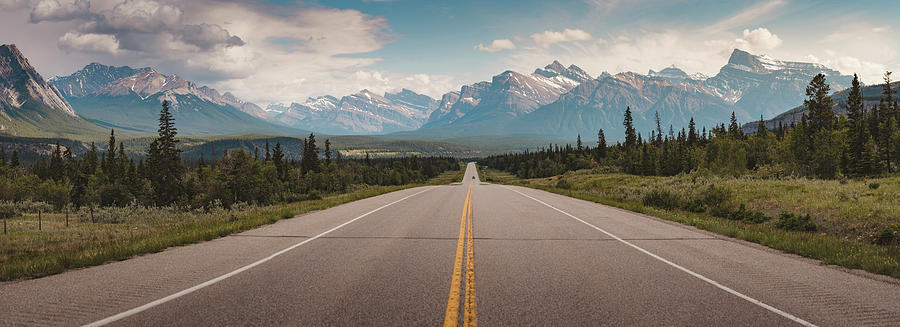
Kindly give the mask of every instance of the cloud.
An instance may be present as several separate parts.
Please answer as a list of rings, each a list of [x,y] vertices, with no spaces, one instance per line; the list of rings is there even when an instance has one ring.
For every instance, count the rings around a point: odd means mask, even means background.
[[[219,45],[230,46],[241,46],[245,44],[239,37],[230,35],[228,31],[218,25],[202,23],[198,25],[185,25],[182,30],[181,35],[182,39],[187,43],[195,45],[206,50],[211,49]]]
[[[770,19],[774,17],[773,12],[777,9],[787,4],[786,0],[773,0],[762,2],[747,8],[731,16],[721,20],[702,29],[703,32],[709,33],[713,33],[730,30],[750,24],[758,23],[761,18],[766,18]]]
[[[119,43],[115,36],[103,34],[83,34],[76,32],[69,32],[60,37],[58,42],[58,46],[65,51],[77,51],[115,54],[119,52]]]
[[[34,23],[45,21],[66,21],[76,19],[89,19],[92,15],[90,11],[90,2],[86,0],[63,1],[55,0],[42,0],[34,4],[30,14],[29,22]]]
[[[743,29],[743,34],[741,38],[735,40],[739,48],[745,48],[753,50],[770,50],[782,45],[783,41],[776,35],[772,33],[766,28],[758,28],[751,31],[747,29]]]
[[[487,46],[482,45],[484,44],[479,44],[474,47],[475,50],[483,51],[492,53],[504,50],[510,50],[516,48],[515,44],[509,39],[498,39],[493,41]]]
[[[547,48],[554,44],[563,42],[582,41],[590,40],[593,37],[588,33],[580,29],[570,29],[566,28],[561,32],[557,32],[549,30],[533,34],[530,36],[537,46],[544,48]]]

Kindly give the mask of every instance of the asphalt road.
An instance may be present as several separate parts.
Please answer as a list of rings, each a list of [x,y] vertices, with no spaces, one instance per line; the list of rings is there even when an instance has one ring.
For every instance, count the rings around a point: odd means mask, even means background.
[[[413,325],[554,326],[640,325],[743,326],[817,325],[822,326],[900,326],[900,281],[822,265],[812,261],[650,217],[537,190],[480,183],[471,163],[461,184],[408,189],[288,219],[261,228],[199,244],[174,248],[128,260],[42,278],[0,284],[0,325],[96,325],[159,326],[282,325],[298,326],[333,325],[409,326]]]

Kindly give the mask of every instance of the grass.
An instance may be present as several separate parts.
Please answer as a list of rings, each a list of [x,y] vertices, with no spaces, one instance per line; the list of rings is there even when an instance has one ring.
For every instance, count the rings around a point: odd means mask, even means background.
[[[900,278],[900,243],[897,239],[900,233],[900,178],[895,177],[860,180],[818,180],[798,179],[772,180],[749,177],[720,177],[694,173],[670,177],[652,177],[584,170],[548,178],[520,179],[506,173],[488,169],[485,176],[487,181],[531,187],[658,217],[727,236],[760,244],[783,251],[822,261],[824,263]],[[724,195],[712,206],[702,201],[711,188]],[[869,187],[878,183],[878,188]]]
[[[170,247],[190,244],[209,240],[248,230],[298,215],[424,184],[398,186],[377,186],[367,187],[342,194],[329,195],[319,200],[310,200],[281,205],[236,207],[230,210],[221,209],[208,212],[184,212],[163,208],[146,209],[138,207],[101,209],[94,212],[95,223],[91,221],[89,210],[70,213],[68,227],[64,213],[42,214],[39,222],[38,215],[32,214],[6,219],[7,235],[0,234],[0,281],[39,277],[63,272],[70,269],[99,265],[107,262],[127,259],[136,255],[158,252]],[[447,184],[451,181],[461,181],[463,170],[447,172],[429,181],[429,185]]]

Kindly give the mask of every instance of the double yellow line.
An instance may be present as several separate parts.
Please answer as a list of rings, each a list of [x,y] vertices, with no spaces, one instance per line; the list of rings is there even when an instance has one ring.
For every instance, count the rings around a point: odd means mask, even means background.
[[[472,219],[472,189],[470,184],[467,192],[460,224],[458,240],[453,272],[444,323],[444,327],[453,327],[458,326],[463,257],[465,251],[466,270],[465,283],[465,293],[463,319],[463,326],[477,326],[477,315],[475,289],[474,246],[474,237]]]

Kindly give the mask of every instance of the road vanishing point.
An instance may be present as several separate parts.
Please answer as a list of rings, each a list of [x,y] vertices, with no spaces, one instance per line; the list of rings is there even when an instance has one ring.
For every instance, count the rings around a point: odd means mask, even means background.
[[[843,269],[648,216],[533,189],[480,182],[475,165],[470,163],[460,184],[411,188],[310,213],[219,239],[38,279],[0,283],[0,325],[5,326],[212,326],[235,325],[278,326],[840,326],[900,326],[900,284],[894,279]]]

